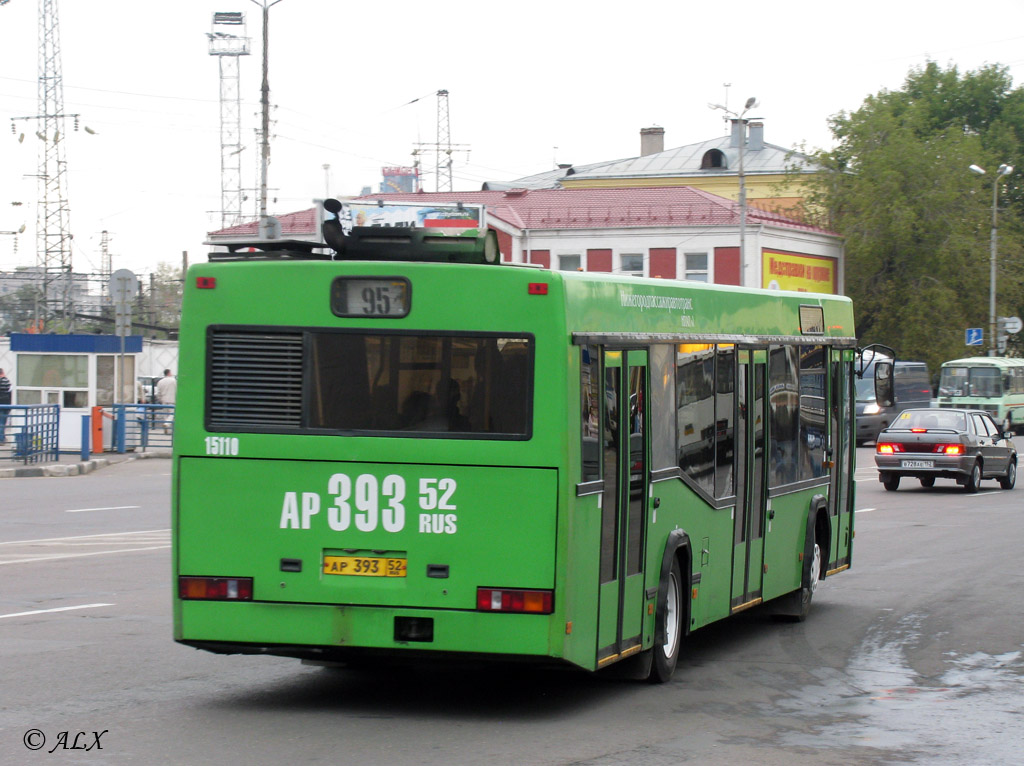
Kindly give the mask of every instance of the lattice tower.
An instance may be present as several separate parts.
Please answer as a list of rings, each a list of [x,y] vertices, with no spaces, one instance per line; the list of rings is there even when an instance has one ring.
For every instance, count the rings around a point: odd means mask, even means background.
[[[420,148],[426,149],[435,153],[435,191],[453,191],[453,152],[458,151],[470,151],[467,144],[452,144],[448,99],[448,90],[437,90],[437,143],[416,143],[413,153],[415,160],[415,167],[419,167]]]
[[[51,309],[60,315],[68,330],[72,329],[74,310],[72,303],[72,260],[70,222],[67,182],[67,164],[64,147],[65,117],[74,117],[74,130],[78,129],[78,115],[64,115],[64,107],[57,0],[39,0],[38,113],[35,117],[40,143],[38,171],[37,235],[37,264],[43,279],[43,294]]]
[[[109,285],[112,273],[112,256],[109,250],[110,238],[108,230],[102,230],[101,235],[100,247],[101,251],[101,272],[100,276],[103,293],[103,303],[111,306],[112,300],[109,290]]]
[[[208,35],[209,41],[209,54],[218,57],[220,80],[221,201],[221,227],[226,228],[241,223],[243,194],[241,180],[241,155],[244,148],[241,142],[241,114],[239,56],[249,55],[249,39],[246,34],[244,13],[239,12],[214,12],[211,31]]]

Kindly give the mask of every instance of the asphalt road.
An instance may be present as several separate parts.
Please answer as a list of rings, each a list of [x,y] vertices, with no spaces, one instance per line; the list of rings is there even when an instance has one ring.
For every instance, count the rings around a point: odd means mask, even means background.
[[[1019,762],[1024,733],[1022,575],[1016,563],[1024,533],[1024,485],[1007,493],[988,480],[974,496],[941,479],[930,492],[906,481],[898,493],[885,492],[874,476],[870,448],[861,448],[854,567],[822,583],[806,623],[778,623],[756,610],[689,636],[674,681],[662,686],[573,672],[546,673],[526,668],[380,670],[375,673],[319,669],[276,657],[220,657],[177,645],[171,640],[169,534],[169,460],[134,461],[78,477],[12,479],[0,481],[0,763],[150,764],[257,764],[312,763],[377,766],[413,764],[562,764],[654,766],[673,764],[966,764]]]

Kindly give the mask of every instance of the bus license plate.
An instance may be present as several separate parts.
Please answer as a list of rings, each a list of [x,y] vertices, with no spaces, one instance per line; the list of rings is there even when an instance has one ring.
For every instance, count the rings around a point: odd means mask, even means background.
[[[330,575],[364,576],[371,577],[406,577],[406,558],[377,557],[345,556],[325,555],[323,565],[323,573]]]
[[[927,469],[934,468],[934,461],[928,460],[904,460],[900,462],[902,468],[913,469]]]

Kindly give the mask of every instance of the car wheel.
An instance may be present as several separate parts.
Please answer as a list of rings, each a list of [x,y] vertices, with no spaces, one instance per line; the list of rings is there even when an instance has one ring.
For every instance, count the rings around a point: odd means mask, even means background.
[[[889,474],[883,478],[882,482],[884,487],[887,491],[897,491],[900,483],[900,475],[896,474]]]
[[[920,479],[920,483],[922,487],[926,488],[930,488],[934,487],[935,481],[935,477],[924,477]]]
[[[1013,489],[1015,484],[1016,472],[1016,461],[1011,460],[1008,466],[1007,471],[1004,477],[999,478],[999,482],[1002,489],[1008,490]]]
[[[965,484],[965,490],[969,493],[973,493],[978,491],[982,477],[982,472],[981,463],[976,461],[973,466]]]

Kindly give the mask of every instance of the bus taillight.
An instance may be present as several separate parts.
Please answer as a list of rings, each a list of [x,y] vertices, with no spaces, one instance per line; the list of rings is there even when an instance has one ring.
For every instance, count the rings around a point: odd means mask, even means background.
[[[553,613],[553,592],[545,590],[478,588],[477,595],[477,608],[481,611],[522,613],[549,614]]]
[[[245,578],[179,576],[178,580],[179,588],[179,598],[187,600],[228,600],[251,601],[253,594],[253,578]]]

